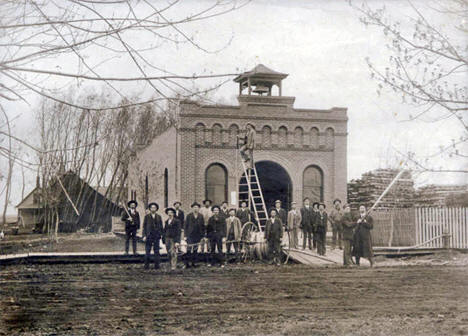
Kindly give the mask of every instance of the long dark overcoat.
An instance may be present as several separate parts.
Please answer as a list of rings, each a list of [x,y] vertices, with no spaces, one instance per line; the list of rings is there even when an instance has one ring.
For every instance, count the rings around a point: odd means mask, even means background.
[[[283,224],[280,218],[276,217],[274,223],[272,223],[272,219],[271,218],[266,222],[265,231],[265,239],[268,241],[279,241],[282,239],[283,233]]]
[[[163,242],[166,243],[167,239],[173,239],[175,243],[180,243],[181,231],[181,225],[180,220],[174,217],[171,223],[172,224],[169,224],[169,220],[168,218],[165,222],[165,226],[163,232]]]
[[[353,255],[354,256],[368,258],[373,256],[372,241],[371,231],[373,228],[373,218],[368,215],[362,222],[357,224],[354,234]]]
[[[154,240],[158,240],[162,237],[163,231],[162,219],[160,215],[156,213],[154,219],[151,214],[147,214],[144,219],[143,226],[143,237],[147,237],[147,239]]]
[[[184,233],[188,244],[192,244],[197,243],[205,236],[205,230],[204,217],[200,212],[196,219],[193,213],[189,213],[186,218],[185,221]]]
[[[301,228],[306,232],[312,232],[313,228],[313,226],[314,214],[312,206],[307,209],[308,208],[304,207],[299,211],[301,211],[301,215],[302,219],[301,224]]]

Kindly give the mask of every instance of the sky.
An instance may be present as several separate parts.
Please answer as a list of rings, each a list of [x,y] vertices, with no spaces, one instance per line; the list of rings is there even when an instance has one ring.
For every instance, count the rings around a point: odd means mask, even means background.
[[[396,150],[404,152],[412,151],[422,156],[436,152],[440,145],[448,143],[460,133],[460,127],[450,120],[433,123],[425,121],[406,122],[401,119],[414,108],[402,103],[400,96],[385,91],[379,96],[376,91],[377,84],[371,77],[366,61],[366,57],[383,70],[388,64],[389,54],[385,46],[388,41],[381,30],[363,25],[359,20],[359,14],[345,1],[325,0],[305,1],[255,0],[249,5],[223,16],[204,21],[185,25],[184,32],[194,37],[199,45],[209,50],[222,50],[211,54],[186,44],[175,46],[165,43],[146,56],[154,62],[175,73],[190,75],[194,73],[234,73],[246,71],[261,63],[277,71],[290,74],[283,82],[283,96],[296,96],[295,107],[325,109],[333,107],[348,107],[348,180],[359,178],[362,173],[378,168],[384,168],[395,164]],[[14,134],[32,142],[37,141],[33,111],[37,106],[37,96],[28,95],[28,104],[17,102],[3,104],[10,118],[14,118]],[[136,76],[137,70],[125,57],[97,53],[88,48],[85,52],[87,61],[96,64],[101,64],[98,69],[102,75]],[[468,183],[466,174],[426,174],[417,175],[416,184],[421,185],[430,183],[447,184]],[[213,93],[212,99],[223,103],[237,104],[238,86],[233,82],[229,82]],[[377,7],[385,5],[392,15],[406,17],[411,11],[407,1],[374,1],[369,4]],[[76,62],[70,57],[52,59],[42,64],[70,72],[76,67]],[[194,11],[210,1],[187,0],[181,2],[177,8],[180,15]],[[122,92],[150,95],[154,92],[145,83],[121,86]],[[20,174],[16,174],[14,180],[15,187],[9,212],[14,212],[14,207],[20,200]],[[144,46],[155,41],[148,41],[143,33],[126,37],[137,46]],[[63,89],[70,84],[69,80],[52,77],[47,82],[48,86]],[[452,168],[466,167],[466,162],[442,160],[434,164]],[[450,25],[447,17],[440,15],[430,18],[442,27]],[[80,90],[99,90],[99,83],[81,83]],[[34,187],[35,175],[27,172],[26,180],[28,184],[26,193]],[[196,87],[218,83],[220,80],[207,80],[194,83]],[[1,170],[6,167],[5,162],[0,162]],[[459,37],[466,44],[466,37]]]

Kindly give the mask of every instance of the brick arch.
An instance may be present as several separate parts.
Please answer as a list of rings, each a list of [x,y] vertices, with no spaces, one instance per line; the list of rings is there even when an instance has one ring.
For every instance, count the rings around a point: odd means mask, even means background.
[[[212,141],[213,145],[221,145],[222,141],[222,125],[218,123],[215,123],[212,127],[211,129],[212,133]]]
[[[304,144],[304,131],[302,127],[301,126],[297,126],[294,130],[294,146],[298,148],[302,147]]]
[[[262,131],[261,144],[262,148],[270,148],[272,143],[272,127],[269,125],[264,125],[261,130]]]
[[[205,124],[198,122],[195,126],[195,141],[197,145],[204,145],[206,140],[205,132],[206,128]]]
[[[313,148],[318,148],[320,143],[320,131],[318,127],[314,126],[312,127],[311,127],[309,135],[309,145]]]
[[[288,143],[288,128],[284,125],[283,125],[278,128],[278,147],[282,147],[283,148],[287,147]]]

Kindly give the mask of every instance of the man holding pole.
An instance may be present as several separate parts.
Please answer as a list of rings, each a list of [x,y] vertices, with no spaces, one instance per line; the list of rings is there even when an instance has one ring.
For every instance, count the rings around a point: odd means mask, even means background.
[[[124,212],[122,215],[121,219],[125,224],[125,231],[126,235],[125,246],[125,254],[128,255],[129,251],[129,243],[131,239],[132,243],[133,254],[136,255],[137,245],[137,239],[136,234],[140,227],[140,217],[138,212],[136,208],[138,204],[135,200],[132,200],[127,203],[129,209],[124,208]]]

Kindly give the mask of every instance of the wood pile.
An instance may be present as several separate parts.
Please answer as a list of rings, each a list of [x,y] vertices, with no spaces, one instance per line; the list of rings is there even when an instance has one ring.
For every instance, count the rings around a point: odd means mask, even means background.
[[[352,209],[357,209],[361,204],[369,207],[373,205],[399,172],[397,169],[377,169],[363,174],[361,179],[352,180],[348,184],[348,201]],[[406,208],[414,206],[414,194],[415,196],[414,182],[410,171],[405,171],[376,207],[377,210],[388,210],[398,208]]]
[[[416,192],[416,206],[424,207],[445,206],[451,206],[450,199],[457,195],[460,196],[468,192],[468,185],[437,185],[431,184],[419,188]]]

